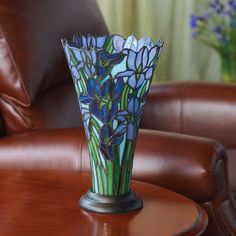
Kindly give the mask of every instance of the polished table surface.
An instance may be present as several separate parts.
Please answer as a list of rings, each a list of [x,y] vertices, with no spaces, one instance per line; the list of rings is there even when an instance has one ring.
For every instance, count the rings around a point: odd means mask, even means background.
[[[190,200],[180,195],[166,189],[153,185],[137,181],[132,181],[132,190],[138,194],[144,201],[144,207],[142,210],[130,213],[113,215],[106,215],[88,212],[81,209],[78,204],[79,197],[87,191],[90,186],[90,175],[76,172],[50,171],[0,171],[0,236],[17,235],[22,236],[26,235],[75,236],[82,236],[86,235],[97,236],[101,235],[108,236],[136,236],[195,235],[200,235],[205,229],[207,225],[207,215],[199,206]]]

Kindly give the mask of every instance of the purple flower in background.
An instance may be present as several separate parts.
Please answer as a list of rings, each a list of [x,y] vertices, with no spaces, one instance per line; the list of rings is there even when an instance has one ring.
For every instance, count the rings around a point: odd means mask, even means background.
[[[199,25],[199,23],[207,21],[206,20],[206,18],[202,16],[191,15],[190,18],[190,27],[193,29],[197,28]]]
[[[230,30],[236,28],[236,0],[228,0],[226,4],[219,0],[214,0],[209,3],[209,9],[204,14],[200,15],[196,15],[192,14],[190,17],[190,26],[192,29],[192,37],[199,39],[208,45],[219,51],[223,49],[219,46],[228,42],[233,37],[231,33],[233,32]]]
[[[198,25],[198,16],[192,15],[190,17],[190,27],[192,28],[196,28]]]
[[[214,2],[210,4],[210,7],[214,9],[218,14],[221,14],[224,10],[224,5],[219,1],[221,0],[215,0]]]
[[[228,5],[232,10],[236,10],[236,1],[234,0],[228,0]]]
[[[216,37],[217,37],[219,41],[224,41],[225,37],[224,39],[224,34],[223,29],[220,25],[216,25],[213,29],[214,33],[215,31]]]
[[[190,20],[190,25],[192,29],[192,37],[197,39],[206,45],[212,48],[219,54],[221,59],[222,73],[223,80],[228,82],[231,81],[235,81],[235,70],[235,62],[236,54],[235,56],[236,48],[236,0],[209,0],[208,8],[206,12],[199,16],[191,15]],[[202,17],[206,20],[202,24],[199,19],[203,18]]]

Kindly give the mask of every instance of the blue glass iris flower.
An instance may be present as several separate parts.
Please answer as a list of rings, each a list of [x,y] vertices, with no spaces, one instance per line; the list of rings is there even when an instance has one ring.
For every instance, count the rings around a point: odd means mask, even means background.
[[[224,9],[224,5],[219,1],[221,0],[213,0],[215,1],[211,3],[210,6],[211,7],[219,14],[223,13]]]
[[[131,140],[135,140],[137,135],[138,128],[142,113],[143,113],[144,105],[144,103],[140,99],[136,97],[132,97],[129,102],[128,105],[128,111],[130,114],[130,118],[128,122],[127,139]]]
[[[210,13],[206,14],[206,16],[197,16],[192,14],[190,17],[190,27],[193,29],[197,28],[201,22],[202,23],[205,22],[209,16]]]
[[[127,70],[123,72],[118,73],[117,76],[118,78],[123,77],[128,77],[128,83],[131,88],[135,88],[136,89],[140,87],[146,79],[147,80],[148,80],[152,78],[153,73],[155,65],[154,59],[157,54],[157,46],[154,47],[150,49],[150,50],[146,47],[141,48],[138,52],[131,50],[128,51],[127,60]]]
[[[87,93],[81,93],[79,97],[79,99],[81,103],[89,105],[91,114],[93,114],[104,123],[108,123],[109,121],[113,120],[116,115],[119,119],[119,114],[117,110],[118,103],[117,101],[121,95],[121,94],[123,90],[124,84],[123,80],[118,80],[116,84],[114,81],[109,79],[101,84],[102,83],[99,83],[97,79],[89,79],[87,83]]]
[[[228,6],[232,9],[230,10],[234,10],[235,12],[236,8],[236,1],[234,0],[228,0]]]
[[[75,67],[78,72],[82,68],[87,76],[89,78],[90,78],[94,75],[96,71],[95,69],[95,65],[97,60],[96,57],[96,53],[94,49],[89,51],[87,50],[76,50],[75,48],[74,52],[74,56],[76,60],[78,63]]]

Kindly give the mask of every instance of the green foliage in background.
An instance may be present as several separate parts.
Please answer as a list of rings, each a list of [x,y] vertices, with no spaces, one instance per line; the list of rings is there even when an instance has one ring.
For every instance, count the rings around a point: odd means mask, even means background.
[[[219,0],[215,0],[209,2],[207,11],[202,15],[191,15],[190,25],[193,31],[193,37],[199,40],[208,46],[212,48],[217,52],[218,52],[221,58],[222,72],[222,79],[227,82],[236,82],[236,0],[228,0],[225,4]]]

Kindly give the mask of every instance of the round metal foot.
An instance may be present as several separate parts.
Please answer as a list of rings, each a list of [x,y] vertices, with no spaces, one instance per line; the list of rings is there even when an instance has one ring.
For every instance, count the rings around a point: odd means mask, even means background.
[[[124,213],[134,211],[142,208],[143,206],[143,201],[136,194],[131,191],[128,194],[121,196],[114,197],[110,196],[105,196],[93,193],[90,189],[89,191],[80,198],[80,206],[85,209],[91,211],[99,213],[112,213],[110,214],[119,213]]]

